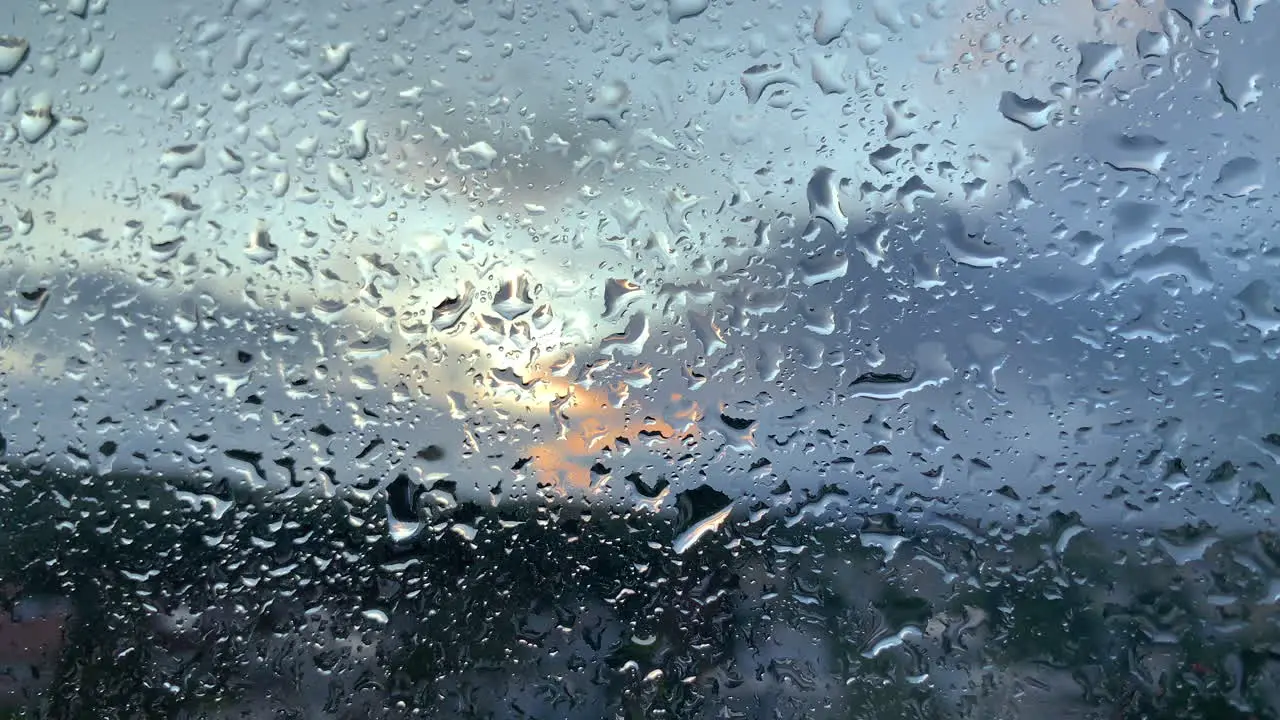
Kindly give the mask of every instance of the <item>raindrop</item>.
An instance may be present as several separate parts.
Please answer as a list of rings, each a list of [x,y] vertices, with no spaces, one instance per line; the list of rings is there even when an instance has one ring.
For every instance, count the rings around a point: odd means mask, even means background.
[[[26,39],[7,35],[0,35],[0,74],[8,74],[14,72],[22,63],[26,57],[29,49],[29,44]]]
[[[473,285],[469,282],[465,284],[463,292],[459,295],[445,299],[433,308],[431,324],[437,331],[445,332],[457,326],[470,308],[473,301],[475,289]]]
[[[1021,125],[1033,131],[1039,130],[1048,125],[1057,107],[1056,102],[1022,97],[1012,92],[1007,91],[1002,93],[999,105],[999,110],[1005,118]]]
[[[1226,162],[1222,167],[1217,178],[1214,183],[1214,189],[1218,192],[1229,197],[1237,198],[1247,196],[1262,189],[1264,184],[1263,166],[1256,158],[1248,157],[1237,157]]]
[[[630,305],[643,294],[643,288],[631,280],[612,278],[605,283],[604,292],[604,308],[603,317],[607,319],[617,317],[625,312]]]
[[[51,294],[47,287],[40,287],[33,290],[18,292],[18,299],[12,307],[12,314],[14,325],[25,326],[34,322],[47,306]]]

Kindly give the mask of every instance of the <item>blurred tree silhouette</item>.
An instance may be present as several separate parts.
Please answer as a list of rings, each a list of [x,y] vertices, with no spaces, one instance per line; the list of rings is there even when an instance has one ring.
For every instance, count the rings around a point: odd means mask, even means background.
[[[488,508],[461,505],[431,531],[397,544],[387,536],[385,500],[347,497],[278,500],[228,483],[192,488],[183,479],[118,475],[89,477],[10,467],[0,475],[6,501],[0,505],[0,575],[23,594],[70,598],[75,610],[52,685],[38,704],[8,711],[22,717],[79,718],[460,716],[465,717],[733,717],[932,718],[1026,715],[1036,696],[1055,704],[1062,717],[1159,718],[1263,717],[1273,712],[1279,641],[1257,577],[1219,572],[1243,548],[1276,547],[1269,536],[1225,540],[1200,564],[1174,565],[1150,538],[1084,533],[1064,548],[1054,544],[1079,519],[1059,516],[1032,532],[974,534],[887,526],[885,518],[801,523],[732,523],[680,555],[671,543],[704,509],[674,517],[528,505]],[[865,538],[867,530],[893,530],[905,538],[891,554]],[[942,568],[952,579],[930,585],[919,568]]]

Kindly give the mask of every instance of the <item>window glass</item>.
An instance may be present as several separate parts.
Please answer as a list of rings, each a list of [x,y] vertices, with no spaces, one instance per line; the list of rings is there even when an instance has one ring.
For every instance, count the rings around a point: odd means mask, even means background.
[[[1280,544],[1273,513],[1280,482],[1280,249],[1275,242],[1277,10],[1265,0],[421,0],[22,0],[0,12],[0,716],[159,718],[712,718],[1267,717],[1280,714]]]

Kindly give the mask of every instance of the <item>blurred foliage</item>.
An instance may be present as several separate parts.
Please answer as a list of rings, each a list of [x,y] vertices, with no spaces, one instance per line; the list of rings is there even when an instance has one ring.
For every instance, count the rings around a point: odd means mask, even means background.
[[[974,534],[884,526],[885,518],[788,524],[739,522],[707,537],[683,555],[672,551],[672,540],[696,517],[614,513],[534,504],[494,508],[465,506],[407,543],[388,539],[384,503],[377,498],[272,498],[229,484],[192,488],[173,478],[115,475],[85,479],[49,471],[7,471],[2,476],[0,575],[26,593],[70,597],[76,611],[52,686],[42,703],[17,716],[59,718],[223,717],[243,704],[267,704],[282,718],[309,697],[326,717],[495,716],[502,697],[519,695],[527,717],[600,717],[602,701],[613,717],[724,717],[939,718],[998,716],[1028,692],[1050,695],[1051,678],[1070,678],[1065,694],[1081,718],[1265,718],[1280,656],[1274,621],[1248,595],[1266,590],[1256,577],[1223,574],[1238,547],[1276,547],[1269,536],[1224,541],[1200,562],[1179,566],[1160,553],[1157,539],[1083,532],[1061,548],[1057,540],[1077,519],[1059,517],[1032,532]],[[865,541],[868,528],[901,534],[895,552]],[[182,616],[194,618],[185,630],[158,629],[157,618]],[[462,521],[475,530],[473,538],[454,529]],[[904,641],[873,650],[899,632]]]

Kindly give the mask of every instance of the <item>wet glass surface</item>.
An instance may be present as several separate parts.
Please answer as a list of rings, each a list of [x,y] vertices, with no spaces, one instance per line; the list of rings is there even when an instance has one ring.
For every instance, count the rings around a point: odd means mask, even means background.
[[[1259,718],[1280,716],[1280,543],[1272,507],[1280,485],[1280,251],[1274,238],[1277,8],[1264,0],[822,1],[740,0],[216,0],[23,0],[0,8],[0,678],[0,717],[951,718]]]

